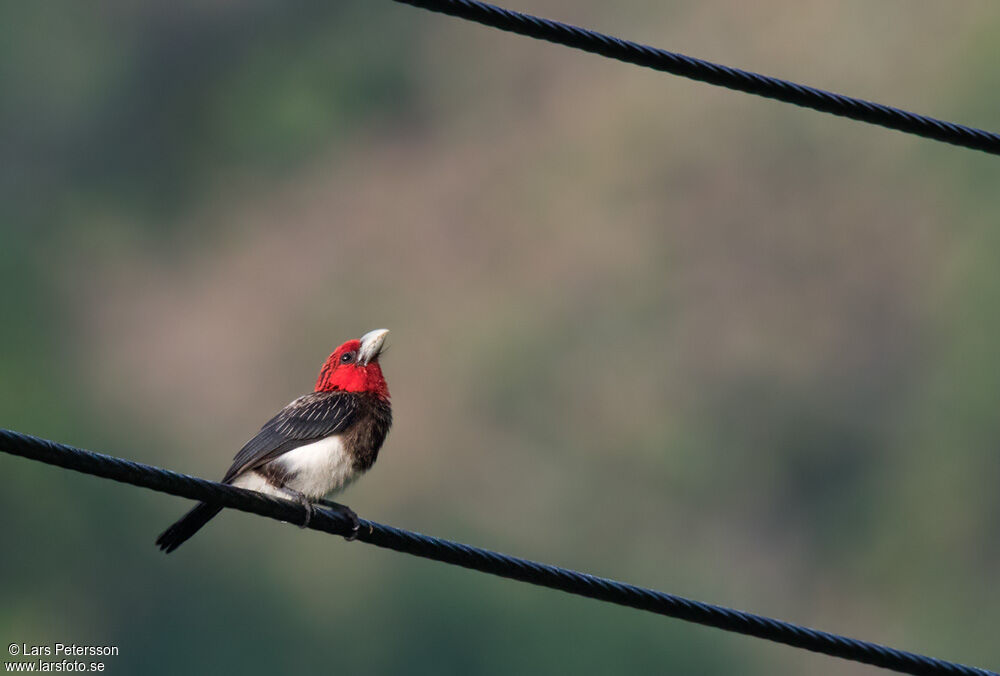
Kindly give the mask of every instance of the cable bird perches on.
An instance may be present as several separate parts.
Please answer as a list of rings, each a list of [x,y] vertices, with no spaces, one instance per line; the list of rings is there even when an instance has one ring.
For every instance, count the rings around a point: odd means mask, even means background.
[[[929,657],[716,605],[704,603],[657,591],[384,525],[359,518],[358,541],[441,562],[717,628],[904,673],[927,675],[945,674],[979,676],[1000,676],[995,672]],[[0,430],[0,451],[92,475],[293,523],[306,523],[306,508],[301,504],[140,463],[80,449],[8,430]],[[353,535],[351,520],[342,514],[317,507],[308,521],[308,529],[344,536]]]
[[[730,67],[614,37],[602,33],[472,0],[393,0],[398,2],[457,17],[495,28],[597,54],[605,57],[744,92],[960,146],[1000,155],[1000,134],[941,120],[885,105],[831,92],[752,72]]]

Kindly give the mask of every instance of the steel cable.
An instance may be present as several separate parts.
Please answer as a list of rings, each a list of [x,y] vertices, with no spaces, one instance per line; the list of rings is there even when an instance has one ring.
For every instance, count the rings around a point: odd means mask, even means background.
[[[587,597],[784,644],[840,658],[910,674],[956,674],[982,676],[1000,676],[995,672],[929,657],[757,615],[504,554],[361,519],[357,540],[392,550]],[[149,465],[88,451],[8,430],[0,430],[0,451],[57,466],[190,499],[209,502],[287,522],[305,523],[307,510],[300,504]],[[317,507],[307,525],[309,529],[345,536],[350,535],[353,526],[346,515]]]
[[[732,89],[960,146],[1000,155],[1000,134],[950,122],[888,106],[752,72],[730,67],[614,37],[602,33],[472,0],[393,0],[397,2],[461,18],[499,29],[593,53],[617,60]]]

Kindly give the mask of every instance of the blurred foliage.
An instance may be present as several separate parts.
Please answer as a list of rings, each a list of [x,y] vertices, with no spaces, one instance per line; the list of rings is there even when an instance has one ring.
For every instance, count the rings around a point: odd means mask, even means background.
[[[385,363],[398,420],[377,468],[343,499],[370,518],[981,666],[1000,667],[994,627],[1000,626],[1000,421],[998,164],[995,158],[686,82],[386,2],[0,4],[0,305],[0,423],[14,429],[207,476],[218,475],[253,427],[312,382],[313,371],[331,347],[376,325],[394,330]],[[160,556],[151,541],[184,507],[179,501],[4,456],[0,632],[9,642],[118,644],[108,673],[253,672],[336,669],[350,673],[599,673],[671,670],[686,673],[869,673],[864,668],[337,541],[238,514],[225,514],[174,556]],[[994,58],[1000,8],[981,0],[962,11],[905,3],[715,3],[638,1],[624,13],[597,2],[548,2],[525,9],[700,56],[987,128],[998,129]]]

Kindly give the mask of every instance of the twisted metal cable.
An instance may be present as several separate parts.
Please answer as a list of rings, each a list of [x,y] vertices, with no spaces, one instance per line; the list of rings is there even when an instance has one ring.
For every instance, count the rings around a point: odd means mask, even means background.
[[[472,0],[393,0],[397,2],[461,18],[506,31],[571,47],[621,61],[728,88],[960,146],[1000,155],[1000,134],[941,120],[896,108],[752,72],[730,67],[618,38],[598,32]]]
[[[846,637],[754,614],[692,600],[670,594],[503,554],[366,520],[359,519],[360,525],[357,540],[396,551],[667,616],[909,674],[955,674],[979,676],[1000,676],[995,672],[895,649],[866,641]],[[0,451],[69,469],[182,497],[209,502],[279,520],[295,523],[306,523],[306,510],[301,504],[144,464],[80,449],[8,430],[0,430]],[[307,528],[346,537],[353,531],[349,518],[337,512],[316,507]]]

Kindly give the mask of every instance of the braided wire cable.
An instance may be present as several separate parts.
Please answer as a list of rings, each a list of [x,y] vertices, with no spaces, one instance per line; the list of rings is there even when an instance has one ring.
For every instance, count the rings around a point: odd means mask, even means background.
[[[499,29],[601,55],[605,57],[704,82],[844,117],[951,144],[1000,155],[1000,134],[950,122],[892,107],[736,68],[730,67],[615,37],[595,31],[503,8],[474,0],[393,0],[401,3],[461,18]]]
[[[945,674],[1000,676],[995,672],[896,649],[749,613],[537,562],[389,526],[360,518],[357,540],[388,549],[520,581],[725,630],[904,673],[932,675]],[[0,430],[0,451],[92,475],[187,498],[209,502],[287,522],[306,523],[306,509],[301,504],[121,458],[99,454],[8,430]],[[345,514],[317,507],[306,525],[310,529],[346,537],[352,533],[352,524]]]

